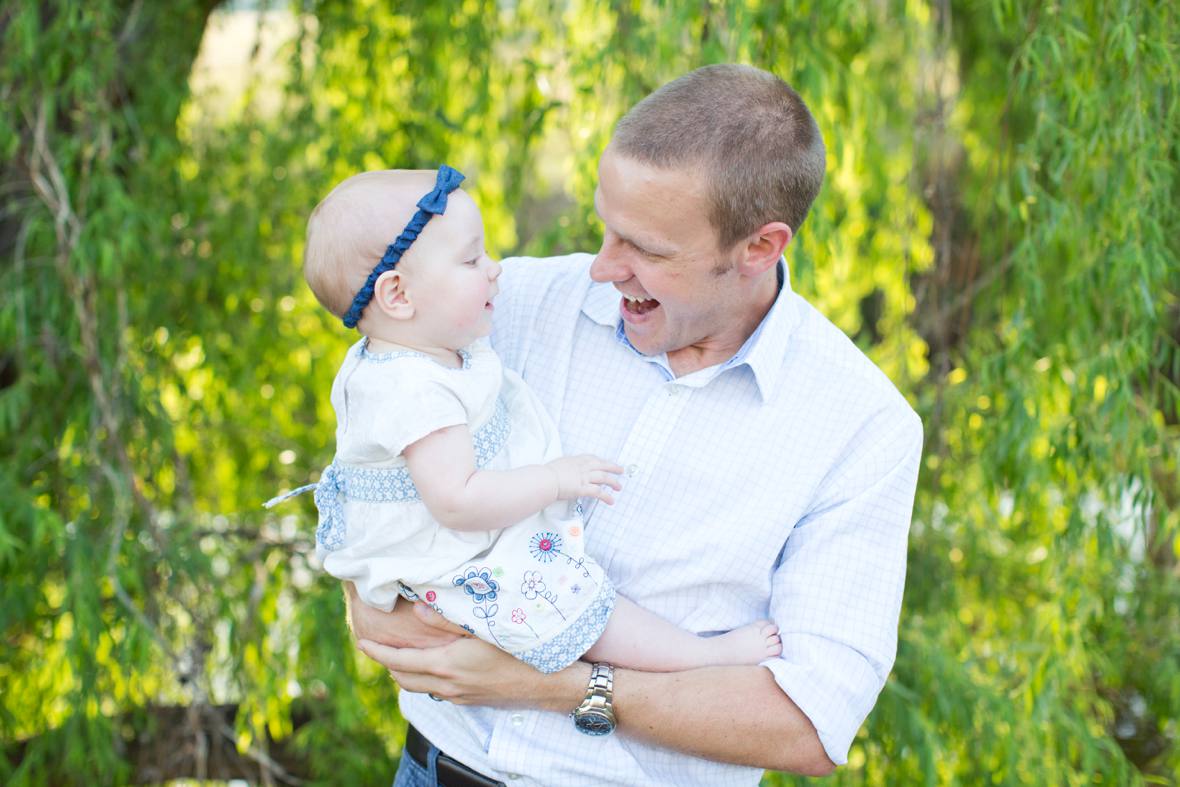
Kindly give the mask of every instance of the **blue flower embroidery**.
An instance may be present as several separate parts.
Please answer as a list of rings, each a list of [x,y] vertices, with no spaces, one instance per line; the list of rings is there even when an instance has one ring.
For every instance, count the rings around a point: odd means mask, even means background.
[[[491,576],[490,570],[486,568],[477,569],[472,567],[467,569],[465,576],[457,576],[453,578],[453,585],[463,587],[467,594],[473,596],[474,603],[480,603],[486,600],[495,600],[500,586]]]
[[[529,544],[530,552],[534,558],[544,563],[550,563],[560,551],[563,542],[558,534],[548,531],[543,531],[534,535]]]

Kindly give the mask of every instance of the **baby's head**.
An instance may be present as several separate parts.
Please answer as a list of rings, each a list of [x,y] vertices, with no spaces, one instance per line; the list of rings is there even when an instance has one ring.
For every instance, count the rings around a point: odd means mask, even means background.
[[[363,311],[357,327],[364,335],[406,345],[456,349],[491,331],[491,301],[495,294],[499,265],[486,256],[481,215],[469,196],[457,189],[448,195],[444,214],[433,215],[393,268],[377,277],[372,299]],[[389,247],[416,214],[418,201],[434,189],[438,173],[432,170],[380,170],[358,174],[338,184],[313,211],[308,222],[304,261],[304,276],[321,305],[341,319],[349,312],[356,296]]]

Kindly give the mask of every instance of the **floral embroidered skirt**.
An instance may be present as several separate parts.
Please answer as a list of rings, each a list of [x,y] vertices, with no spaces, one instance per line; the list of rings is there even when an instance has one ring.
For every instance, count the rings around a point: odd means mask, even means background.
[[[489,551],[456,570],[432,580],[413,584],[399,583],[402,595],[411,601],[424,601],[447,619],[541,671],[554,672],[574,663],[601,635],[615,604],[615,589],[599,565],[584,555],[581,518],[562,520],[546,519],[541,527],[532,527],[532,520],[504,530]]]

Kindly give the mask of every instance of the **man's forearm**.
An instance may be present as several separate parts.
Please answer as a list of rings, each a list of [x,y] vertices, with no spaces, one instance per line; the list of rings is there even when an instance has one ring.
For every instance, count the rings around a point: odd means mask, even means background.
[[[615,669],[614,699],[620,734],[709,759],[807,775],[828,775],[834,768],[809,720],[777,685],[768,669],[756,666],[726,666],[670,673],[652,673]],[[356,603],[351,615],[364,652],[388,668],[404,689],[433,693],[457,704],[503,707],[530,707],[567,714],[583,700],[591,670],[590,665],[580,661],[560,671],[544,675],[479,639],[455,638],[451,630],[435,629],[444,642],[435,647],[417,629],[429,628],[401,603],[392,615]],[[438,624],[454,629],[437,615]]]
[[[620,734],[713,760],[753,766],[811,776],[824,776],[835,770],[809,720],[776,684],[769,670],[755,666],[710,667],[675,673],[652,673],[615,669],[614,700]],[[589,670],[585,664],[578,664],[552,677],[541,703],[548,709],[568,713],[580,700]]]

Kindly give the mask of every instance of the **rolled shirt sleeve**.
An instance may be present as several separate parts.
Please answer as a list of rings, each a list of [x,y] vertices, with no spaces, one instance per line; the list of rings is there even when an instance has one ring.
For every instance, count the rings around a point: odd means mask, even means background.
[[[916,415],[907,408],[879,414],[862,428],[822,486],[815,506],[792,530],[773,575],[770,614],[779,627],[783,648],[782,656],[762,663],[773,672],[776,682],[812,722],[830,759],[838,765],[846,763],[851,742],[875,703],[893,665],[896,653],[898,623],[905,576],[907,541],[922,446],[922,426]]]

